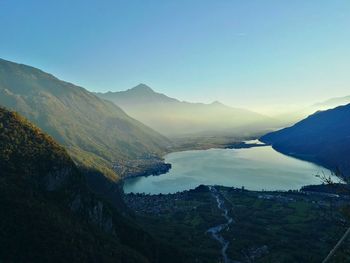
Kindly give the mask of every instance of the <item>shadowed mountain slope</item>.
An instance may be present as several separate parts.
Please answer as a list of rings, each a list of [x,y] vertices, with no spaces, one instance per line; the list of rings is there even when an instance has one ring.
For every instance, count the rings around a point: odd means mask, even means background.
[[[169,246],[160,244],[135,224],[130,218],[126,218],[107,202],[93,194],[87,186],[85,179],[73,162],[63,147],[59,146],[54,140],[23,118],[17,114],[6,110],[0,107],[0,205],[1,209],[0,222],[0,261],[5,262],[134,262],[178,262],[177,259],[185,261],[180,254]],[[174,253],[176,260],[170,257]]]
[[[291,127],[267,134],[260,139],[264,142],[270,144],[276,149],[284,153],[298,157],[302,159],[314,161],[329,168],[334,170],[338,169],[346,176],[350,176],[350,104],[338,107],[330,110],[317,112]]]

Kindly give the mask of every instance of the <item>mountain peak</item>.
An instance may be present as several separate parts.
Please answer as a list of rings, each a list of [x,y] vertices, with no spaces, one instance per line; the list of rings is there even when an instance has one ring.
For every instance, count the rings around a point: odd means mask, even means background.
[[[153,90],[148,86],[145,84],[141,83],[136,86],[130,89],[130,91],[136,91],[143,92],[154,93],[154,90]]]
[[[219,101],[214,101],[210,104],[212,105],[219,106],[224,106],[224,104],[223,104]]]

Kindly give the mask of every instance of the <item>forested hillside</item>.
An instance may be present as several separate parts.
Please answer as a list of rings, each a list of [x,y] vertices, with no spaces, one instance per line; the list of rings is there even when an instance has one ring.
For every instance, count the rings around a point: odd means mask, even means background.
[[[65,150],[47,135],[16,113],[0,108],[0,206],[2,210],[0,218],[0,262],[73,262],[105,262],[166,262],[175,262],[169,255],[173,253],[182,260],[181,255],[176,250],[165,244],[161,245],[143,230],[107,203],[92,193],[86,185],[85,180]]]

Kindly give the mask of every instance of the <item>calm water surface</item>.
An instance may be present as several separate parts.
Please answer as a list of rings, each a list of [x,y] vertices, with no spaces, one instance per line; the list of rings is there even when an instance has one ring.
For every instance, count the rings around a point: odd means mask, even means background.
[[[299,160],[282,154],[276,151],[269,146],[263,146],[244,149],[215,149],[178,152],[171,153],[165,156],[165,161],[172,164],[172,168],[168,173],[157,176],[153,176],[132,178],[125,180],[124,189],[126,193],[134,192],[135,193],[163,194],[192,189],[201,184],[210,185],[218,185],[240,187],[244,186],[247,190],[280,190],[299,189],[304,185],[320,183],[320,179],[314,176],[324,170],[328,174],[328,170],[309,162]]]

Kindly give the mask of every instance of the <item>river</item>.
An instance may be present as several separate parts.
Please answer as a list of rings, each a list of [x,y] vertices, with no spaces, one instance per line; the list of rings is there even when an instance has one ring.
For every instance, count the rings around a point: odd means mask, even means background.
[[[217,207],[223,212],[222,216],[223,215],[226,221],[225,223],[209,228],[207,232],[211,234],[213,238],[219,242],[221,246],[221,253],[223,260],[224,263],[233,263],[233,260],[232,260],[228,257],[227,252],[228,247],[231,243],[223,237],[221,233],[229,228],[229,227],[234,221],[232,217],[230,216],[222,198],[215,187],[213,186],[209,186],[209,189],[215,199],[217,203]]]

